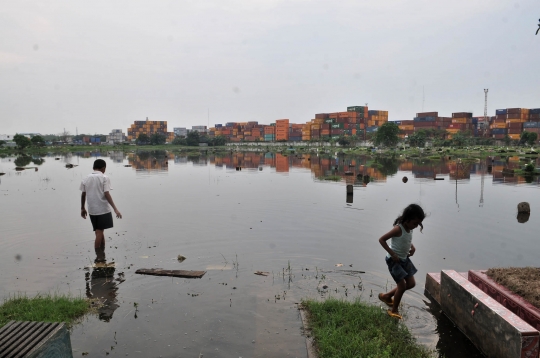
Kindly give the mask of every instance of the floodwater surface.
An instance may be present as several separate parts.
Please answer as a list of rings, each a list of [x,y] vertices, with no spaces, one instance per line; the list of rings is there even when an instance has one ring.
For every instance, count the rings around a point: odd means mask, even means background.
[[[461,271],[494,267],[537,265],[538,240],[537,235],[539,199],[537,179],[501,175],[502,168],[520,165],[501,158],[478,161],[424,161],[376,160],[362,156],[284,155],[270,153],[180,154],[152,151],[135,153],[103,153],[112,185],[112,196],[124,218],[114,220],[114,228],[106,231],[106,258],[116,264],[113,277],[104,278],[92,271],[94,237],[89,220],[81,219],[79,185],[100,153],[81,153],[65,156],[2,158],[0,162],[0,207],[2,247],[0,254],[0,293],[2,297],[23,293],[58,292],[100,299],[102,306],[73,328],[71,338],[74,355],[162,357],[306,357],[305,340],[296,304],[303,299],[334,297],[352,300],[358,298],[379,306],[377,294],[393,287],[378,238],[391,229],[394,220],[408,203],[419,203],[428,214],[422,232],[414,230],[416,276],[417,286],[403,296],[404,322],[420,342],[449,357],[481,356],[424,295],[425,273],[449,269]],[[155,268],[208,271],[201,280],[137,275],[138,268]],[[518,223],[516,205],[523,200],[531,203],[532,213],[527,222]],[[354,185],[354,196],[346,196],[346,184]],[[177,260],[178,254],[187,257],[182,263]],[[256,271],[268,272],[267,276],[255,275]],[[16,166],[29,169],[15,171]]]

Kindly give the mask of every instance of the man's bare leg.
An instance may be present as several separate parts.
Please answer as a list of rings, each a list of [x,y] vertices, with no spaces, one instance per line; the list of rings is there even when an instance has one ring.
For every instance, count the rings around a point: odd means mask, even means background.
[[[103,248],[104,250],[105,245],[104,230],[95,230],[95,247],[96,249]]]

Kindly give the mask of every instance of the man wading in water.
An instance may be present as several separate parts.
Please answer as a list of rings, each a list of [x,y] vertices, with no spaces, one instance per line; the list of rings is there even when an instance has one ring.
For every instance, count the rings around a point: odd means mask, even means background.
[[[110,208],[112,207],[118,219],[123,217],[116,207],[110,194],[111,186],[109,177],[105,176],[106,165],[105,161],[101,159],[97,159],[94,163],[93,168],[94,171],[81,181],[80,190],[82,191],[81,200],[81,217],[85,220],[88,213],[95,233],[95,248],[97,257],[95,262],[106,262],[104,253],[105,243],[104,230],[113,227],[113,219]],[[85,206],[86,200],[88,203],[88,212],[86,211]]]

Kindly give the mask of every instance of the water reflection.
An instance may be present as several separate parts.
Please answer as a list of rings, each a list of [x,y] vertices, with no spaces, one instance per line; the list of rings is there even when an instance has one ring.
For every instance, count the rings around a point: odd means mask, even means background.
[[[86,272],[85,276],[86,286],[86,296],[99,302],[98,314],[101,321],[108,322],[111,320],[114,312],[119,306],[117,303],[117,289],[118,291],[117,282],[123,282],[123,273],[120,273],[116,279],[114,278],[115,270],[115,262],[107,263],[106,260],[104,251],[96,250],[96,258],[94,264],[91,268],[92,272]]]
[[[164,173],[168,171],[168,159],[174,159],[174,154],[169,153],[163,150],[156,150],[154,151],[139,151],[135,153],[131,153],[128,157],[128,161],[131,166],[139,173],[143,172]]]

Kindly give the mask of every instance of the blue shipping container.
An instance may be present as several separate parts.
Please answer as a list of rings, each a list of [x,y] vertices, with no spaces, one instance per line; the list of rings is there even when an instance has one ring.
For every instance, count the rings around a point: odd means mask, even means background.
[[[536,108],[534,109],[530,109],[530,114],[540,114],[540,108]]]
[[[215,128],[222,128],[222,124],[215,124]]]
[[[401,121],[391,121],[389,122],[393,123],[397,125],[401,125]]]
[[[474,125],[478,124],[478,118],[477,117],[473,117],[472,120],[472,124]]]
[[[495,128],[493,129],[492,130],[492,134],[505,134],[507,133],[507,129],[503,128]]]
[[[369,133],[375,132],[377,131],[379,127],[377,126],[371,126],[373,127],[368,127],[366,128],[366,132]]]
[[[524,124],[523,122],[523,127],[526,128],[539,128],[540,126],[540,122],[525,122]]]
[[[505,115],[507,114],[507,110],[505,109],[497,109],[496,111],[496,115]]]

